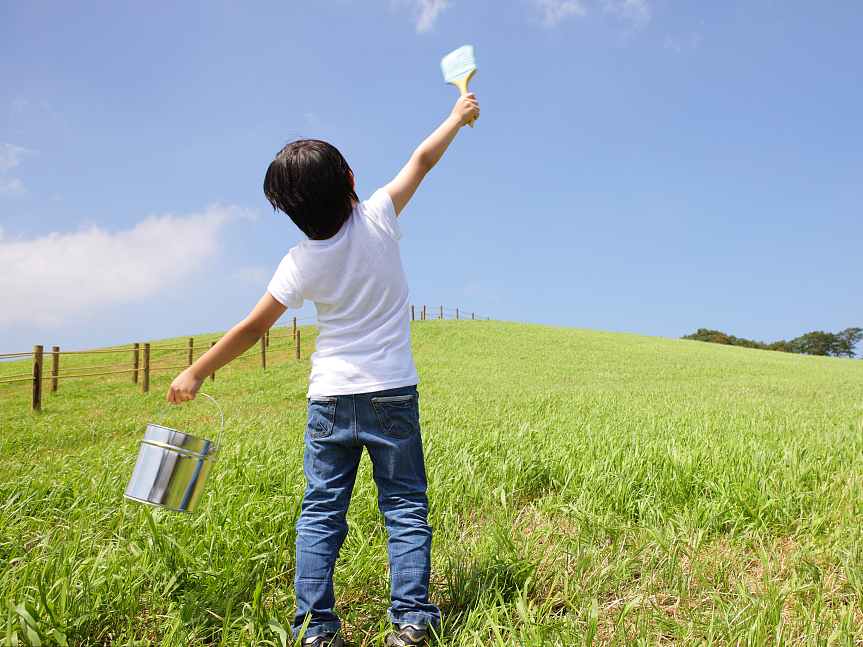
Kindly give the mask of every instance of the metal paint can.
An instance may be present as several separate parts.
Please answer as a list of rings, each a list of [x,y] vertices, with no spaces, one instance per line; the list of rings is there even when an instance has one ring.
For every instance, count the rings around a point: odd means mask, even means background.
[[[160,425],[168,406],[163,412],[158,424],[147,424],[132,474],[124,494],[125,498],[171,510],[194,514],[202,497],[208,477],[217,458],[224,424],[224,417],[220,407],[211,396],[198,393],[212,401],[219,409],[222,419],[219,440],[215,442]]]

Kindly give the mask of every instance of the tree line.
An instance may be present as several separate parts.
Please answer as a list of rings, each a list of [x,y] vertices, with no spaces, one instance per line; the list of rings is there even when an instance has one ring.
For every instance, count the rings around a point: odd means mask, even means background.
[[[812,355],[853,358],[855,354],[854,348],[863,336],[863,329],[856,327],[844,329],[838,333],[832,333],[821,331],[814,331],[788,341],[779,341],[767,344],[741,338],[718,331],[701,328],[694,334],[688,335],[681,338],[713,343],[784,352]]]

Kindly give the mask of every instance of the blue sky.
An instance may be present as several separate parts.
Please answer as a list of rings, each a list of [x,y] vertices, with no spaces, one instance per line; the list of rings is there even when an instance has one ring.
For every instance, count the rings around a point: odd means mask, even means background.
[[[474,130],[464,128],[400,217],[403,257],[414,304],[451,307],[497,319],[678,338],[703,326],[766,342],[863,325],[863,38],[863,2],[606,0],[328,0],[268,2],[64,2],[0,1],[0,353],[26,351],[36,343],[71,350],[227,330],[256,304],[281,258],[302,236],[286,216],[274,213],[260,190],[267,165],[287,141],[300,136],[328,140],[340,149],[354,170],[361,199],[392,179],[419,143],[448,115],[458,91],[442,82],[439,59],[462,44],[474,44],[479,71],[470,84],[483,110]],[[314,314],[310,303],[297,316]]]

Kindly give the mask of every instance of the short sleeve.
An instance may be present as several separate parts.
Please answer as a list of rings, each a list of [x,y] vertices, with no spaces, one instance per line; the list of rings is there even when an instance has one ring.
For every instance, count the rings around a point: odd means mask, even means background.
[[[397,216],[392,200],[388,193],[383,188],[379,189],[367,200],[362,204],[366,217],[378,224],[381,228],[397,241],[403,237],[403,233],[398,223]]]
[[[285,307],[295,309],[302,307],[304,299],[299,286],[298,277],[299,274],[295,263],[290,254],[295,250],[291,250],[283,259],[277,269],[267,289],[270,294]]]

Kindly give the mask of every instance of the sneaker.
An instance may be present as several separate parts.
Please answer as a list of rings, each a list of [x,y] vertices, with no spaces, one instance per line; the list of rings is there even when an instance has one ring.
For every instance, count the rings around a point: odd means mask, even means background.
[[[341,637],[336,633],[330,633],[326,632],[302,640],[302,647],[343,647],[344,643]]]
[[[428,643],[429,633],[427,628],[409,624],[395,624],[392,631],[387,635],[385,643],[388,647],[399,647],[420,646],[425,647]]]

